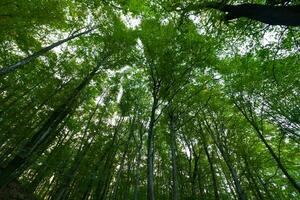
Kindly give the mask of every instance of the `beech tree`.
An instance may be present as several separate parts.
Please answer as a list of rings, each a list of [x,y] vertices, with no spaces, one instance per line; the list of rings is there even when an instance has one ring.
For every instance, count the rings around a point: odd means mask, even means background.
[[[243,17],[262,22],[271,25],[277,25],[296,26],[300,26],[300,5],[291,5],[277,6],[273,5],[253,4],[248,3],[236,5],[232,5],[212,2],[213,3],[208,3],[197,5],[187,7],[189,10],[193,9],[210,8],[219,10],[226,13],[225,20],[231,20]]]
[[[283,199],[296,200],[300,198],[299,147],[300,132],[299,41],[299,6],[296,1],[201,1],[128,0],[96,1],[58,0],[18,2],[4,0],[0,6],[0,199],[37,199],[64,200],[91,199],[95,200],[140,199],[156,200],[165,199],[179,200],[188,199],[235,199],[244,200],[257,199],[264,200]]]

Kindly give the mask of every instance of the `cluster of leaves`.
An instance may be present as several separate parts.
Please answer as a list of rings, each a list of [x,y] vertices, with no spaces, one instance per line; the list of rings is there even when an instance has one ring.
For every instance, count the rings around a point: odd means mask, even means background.
[[[146,199],[175,199],[300,199],[300,159],[299,155],[300,125],[299,57],[297,53],[299,36],[297,28],[272,27],[244,20],[225,24],[219,21],[219,12],[208,10],[181,14],[174,5],[188,5],[194,3],[189,1],[163,1],[117,0],[113,1],[37,0],[15,2],[6,0],[0,3],[0,70],[17,63],[18,67],[0,77],[0,186],[4,188],[16,179],[39,199]],[[125,25],[124,16],[135,18],[137,24],[135,28]],[[39,54],[40,50],[66,38],[66,40]],[[274,35],[275,42],[268,42],[266,35]]]

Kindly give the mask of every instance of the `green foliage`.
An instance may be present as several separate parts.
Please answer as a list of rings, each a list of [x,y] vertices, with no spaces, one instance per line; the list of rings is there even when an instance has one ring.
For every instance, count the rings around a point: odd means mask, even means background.
[[[183,13],[179,8],[196,7],[193,1],[163,1],[119,0],[109,1],[49,0],[13,1],[5,0],[0,2],[0,69],[9,66],[56,42],[75,34],[96,27],[93,31],[71,39],[37,57],[13,72],[0,76],[0,187],[4,178],[15,176],[25,189],[41,199],[146,199],[149,174],[147,170],[149,133],[153,133],[154,143],[154,190],[156,199],[171,199],[175,180],[180,199],[216,199],[216,192],[220,199],[239,199],[237,182],[249,199],[299,199],[299,192],[292,180],[299,183],[300,94],[299,41],[299,28],[271,27],[243,19],[226,24],[220,20],[220,13],[209,9]],[[247,1],[225,1],[229,3],[238,3]],[[24,164],[19,166],[16,158]],[[196,1],[200,4],[208,1]],[[265,1],[254,1],[261,4]],[[287,178],[286,171],[291,178]]]

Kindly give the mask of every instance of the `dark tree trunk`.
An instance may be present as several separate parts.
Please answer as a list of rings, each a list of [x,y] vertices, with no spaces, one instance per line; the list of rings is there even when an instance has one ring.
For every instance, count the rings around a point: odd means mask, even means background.
[[[128,138],[125,144],[125,148],[123,152],[119,166],[118,172],[117,173],[114,178],[115,179],[115,183],[112,190],[112,198],[108,198],[111,199],[118,199],[117,197],[117,193],[119,189],[120,185],[121,176],[123,172],[124,167],[126,159],[126,158],[128,155],[129,148],[131,141],[132,138],[134,133],[135,123],[135,115],[134,117],[131,121],[130,126],[128,137]]]
[[[200,156],[195,153],[194,158],[194,168],[193,173],[191,177],[191,181],[192,193],[191,195],[192,199],[196,199],[196,180],[198,175],[199,177],[198,169],[198,165]]]
[[[72,180],[82,161],[90,149],[90,146],[94,140],[94,136],[90,137],[88,134],[88,130],[91,122],[96,113],[96,112],[100,105],[100,100],[101,102],[102,98],[100,98],[97,103],[95,108],[89,117],[86,125],[84,131],[83,137],[82,137],[80,145],[72,165],[66,173],[64,177],[65,177],[58,186],[58,190],[53,194],[54,199],[58,200],[61,199],[66,198],[65,194]],[[91,142],[87,142],[89,137],[91,140]],[[99,119],[98,126],[101,121]]]
[[[169,128],[171,141],[170,142],[171,155],[172,169],[171,174],[172,172],[172,200],[179,200],[178,184],[177,175],[177,166],[176,161],[177,163],[176,146],[176,134],[175,121],[176,117],[174,113],[172,102],[172,99],[170,103],[169,101],[169,114],[168,112],[169,118]]]
[[[98,161],[101,166],[97,169],[97,173],[100,178],[97,181],[93,199],[100,200],[102,200],[106,198],[110,182],[111,182],[112,174],[115,169],[114,163],[115,161],[119,143],[119,134],[120,126],[121,126],[124,119],[124,117],[120,118],[117,124],[114,129],[114,133],[112,138],[106,145],[104,149],[101,154],[102,154]]]
[[[256,193],[256,198],[261,200],[265,199],[257,183],[257,182],[254,177],[251,169],[250,168],[250,164],[249,166],[247,155],[244,155],[242,156],[245,164],[245,169],[246,173],[245,174],[248,180],[250,185],[254,187],[253,188],[252,190]]]
[[[148,131],[147,150],[147,198],[148,200],[152,200],[156,199],[154,197],[154,134],[155,118],[155,114],[158,102],[156,95],[158,93],[154,92],[155,93],[153,97],[153,102],[152,106],[150,122]]]
[[[220,199],[218,185],[216,175],[216,173],[212,157],[209,152],[208,147],[206,136],[201,125],[201,123],[199,123],[200,132],[200,136],[202,143],[203,148],[209,163],[210,169],[212,176],[212,180],[214,191],[214,195],[216,200],[218,200]]]
[[[0,187],[2,187],[20,174],[22,173],[25,164],[30,160],[32,156],[40,154],[49,144],[54,137],[56,131],[58,126],[64,121],[65,117],[69,114],[82,90],[86,87],[94,76],[101,65],[99,63],[93,70],[78,86],[69,97],[66,102],[57,108],[39,130],[34,134],[32,138],[27,141],[25,145],[20,152],[16,155],[14,159],[9,162],[5,168],[0,169]]]
[[[214,189],[214,195],[216,200],[219,200],[220,199],[218,187],[216,176],[216,174],[214,166],[212,159],[212,157],[210,156],[206,140],[204,137],[202,137],[203,145],[204,150],[209,163],[210,169],[212,176],[212,181]]]
[[[81,152],[81,149],[79,150],[71,167],[66,173],[64,177],[63,179],[62,177],[61,183],[57,186],[59,187],[57,191],[55,191],[52,195],[53,199],[58,200],[62,199],[66,199],[66,195],[67,191],[70,186],[71,181],[72,181],[76,173],[76,172],[80,166],[81,162],[83,159],[89,148],[89,145],[87,145],[86,147],[85,145],[83,152]]]
[[[226,5],[219,3],[210,3],[205,7],[209,8],[213,8],[227,13],[226,18],[228,20],[244,17],[261,22],[272,25],[277,25],[296,26],[300,26],[300,5],[286,6],[261,5],[257,4],[250,4],[230,5]]]
[[[154,136],[154,132],[156,117],[156,111],[158,106],[159,100],[160,81],[157,81],[154,76],[152,69],[151,70],[151,78],[153,82],[152,91],[152,97],[153,101],[152,104],[150,120],[148,128],[147,145],[147,200],[155,200],[154,189]]]
[[[138,200],[139,198],[140,182],[141,177],[140,176],[140,166],[142,154],[143,148],[143,124],[140,124],[139,137],[139,144],[137,150],[138,150],[137,157],[135,173],[135,179],[134,196],[134,200]]]

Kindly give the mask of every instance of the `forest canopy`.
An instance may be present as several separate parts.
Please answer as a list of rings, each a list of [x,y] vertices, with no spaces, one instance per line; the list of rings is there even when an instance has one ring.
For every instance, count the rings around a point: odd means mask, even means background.
[[[227,199],[250,200],[300,200],[300,66],[299,52],[300,44],[300,2],[296,0],[253,0],[225,0],[221,1],[193,0],[44,0],[17,1],[2,0],[0,4],[0,199],[49,200],[121,200],[125,199],[142,200],[165,200],[223,200]]]

